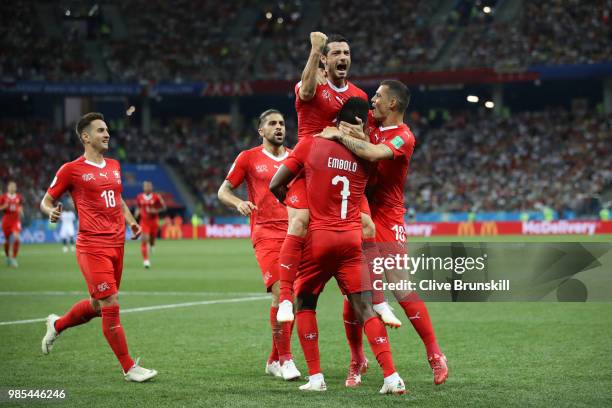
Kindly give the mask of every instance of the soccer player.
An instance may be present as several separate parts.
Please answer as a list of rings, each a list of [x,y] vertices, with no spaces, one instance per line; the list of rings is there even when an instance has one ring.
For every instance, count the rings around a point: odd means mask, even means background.
[[[372,123],[369,129],[369,138],[372,143],[368,142],[361,126],[348,123],[341,123],[338,128],[328,127],[321,136],[339,141],[352,152],[361,158],[373,162],[377,162],[376,181],[372,186],[370,206],[376,229],[376,238],[383,256],[393,256],[398,253],[404,254],[406,238],[404,228],[404,186],[408,172],[410,159],[415,145],[415,139],[409,128],[404,122],[404,114],[410,99],[409,89],[400,81],[392,80],[384,80],[380,85],[372,99]],[[446,358],[439,348],[427,308],[424,303],[415,292],[395,290],[394,294],[406,315],[424,343],[429,363],[432,368],[436,385],[444,383],[449,375]],[[405,270],[385,271],[388,282],[400,282],[410,278]],[[380,303],[373,306],[385,321],[385,311],[379,308],[389,307],[384,303]]]
[[[75,227],[76,215],[72,209],[72,204],[68,208],[62,209],[60,218],[61,226],[59,234],[60,238],[63,243],[63,252],[67,253],[69,250],[73,252],[75,251],[74,242],[75,244]]]
[[[2,222],[2,228],[5,240],[4,245],[4,249],[7,266],[14,267],[18,267],[17,257],[20,245],[20,241],[21,223],[20,219],[23,215],[23,200],[20,194],[17,193],[17,185],[15,181],[10,181],[7,186],[7,192],[0,196],[0,211],[4,211]],[[12,255],[11,257],[10,247],[11,237],[13,242]]]
[[[158,371],[141,367],[129,355],[125,333],[120,320],[120,308],[118,300],[118,292],[122,276],[126,219],[130,227],[133,239],[140,237],[141,230],[121,196],[122,189],[120,164],[115,160],[103,157],[108,148],[110,136],[102,114],[93,112],[83,115],[76,125],[76,133],[84,147],[84,155],[60,167],[41,203],[40,208],[53,224],[61,218],[61,204],[55,205],[64,193],[69,191],[80,218],[76,255],[79,266],[87,284],[90,298],[79,301],[63,316],[49,315],[46,322],[46,333],[42,341],[42,351],[45,355],[50,353],[59,335],[68,328],[83,324],[101,315],[103,334],[120,363],[127,381],[144,382],[156,376]]]
[[[153,185],[151,181],[143,181],[143,192],[138,195],[136,199],[137,207],[136,211],[134,215],[137,219],[140,215],[140,225],[142,233],[141,242],[141,252],[143,259],[143,266],[148,269],[151,265],[149,257],[153,249],[158,232],[159,224],[159,214],[166,211],[166,205],[162,196],[153,191]]]
[[[310,33],[311,48],[310,53],[300,81],[295,88],[296,100],[295,105],[298,118],[298,140],[307,139],[320,132],[327,126],[332,126],[343,104],[351,97],[357,97],[367,101],[368,97],[365,92],[347,80],[351,62],[351,55],[348,41],[340,35],[331,35],[329,38],[321,32]],[[288,190],[286,202],[289,222],[286,238],[281,249],[280,258],[280,299],[278,320],[282,322],[293,321],[292,289],[298,266],[302,257],[302,252],[309,222],[309,213],[305,182],[303,175],[298,175]],[[362,219],[364,240],[374,240],[374,225],[368,213],[367,201],[363,200]],[[320,62],[324,67],[327,81],[321,84],[318,80]],[[345,316],[345,321],[351,320],[351,316]]]
[[[272,294],[272,302],[269,315],[272,332],[272,350],[267,361],[265,373],[288,380],[299,378],[300,374],[293,361],[291,351],[291,342],[292,322],[278,323],[277,318],[279,295],[279,252],[287,231],[287,211],[270,192],[268,188],[272,176],[288,156],[288,149],[284,148],[285,130],[285,123],[282,113],[271,108],[260,115],[258,129],[259,134],[262,138],[262,144],[252,149],[241,152],[236,159],[226,179],[219,189],[218,196],[221,202],[245,216],[250,216],[251,228],[251,237],[256,257],[260,267],[266,289]],[[243,200],[233,193],[246,180],[249,200]]]
[[[282,203],[285,199],[287,183],[304,169],[310,213],[309,230],[304,249],[305,255],[295,282],[295,290],[297,301],[297,311],[296,316],[299,338],[309,370],[309,382],[299,388],[305,391],[326,391],[326,385],[320,364],[316,310],[318,298],[328,280],[334,276],[343,292],[348,298],[357,318],[362,324],[373,352],[382,369],[385,378],[380,393],[404,394],[406,390],[403,381],[395,370],[385,326],[372,307],[370,275],[362,252],[362,228],[360,208],[369,174],[369,164],[359,159],[339,143],[319,138],[303,138],[293,152],[272,179],[270,189]],[[351,98],[363,104],[364,119],[367,118],[368,103],[358,98]]]

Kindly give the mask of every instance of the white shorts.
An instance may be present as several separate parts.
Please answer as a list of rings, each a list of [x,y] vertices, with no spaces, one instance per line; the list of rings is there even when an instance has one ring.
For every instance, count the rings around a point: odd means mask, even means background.
[[[66,228],[62,227],[60,230],[59,237],[60,235],[60,239],[70,239],[75,237],[75,229],[70,227]]]

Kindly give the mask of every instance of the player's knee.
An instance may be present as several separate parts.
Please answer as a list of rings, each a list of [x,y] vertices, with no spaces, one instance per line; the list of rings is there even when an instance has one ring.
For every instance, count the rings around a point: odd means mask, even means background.
[[[309,214],[308,210],[296,210],[291,213],[289,218],[288,233],[292,235],[303,237],[306,235],[309,223]]]
[[[102,307],[115,306],[119,306],[118,295],[119,294],[114,294],[99,300],[99,302]]]
[[[298,294],[296,300],[297,311],[308,310],[316,310],[318,299],[318,295],[312,294]]]
[[[349,295],[349,301],[358,318],[362,322],[364,322],[375,315],[375,312],[373,310],[371,300],[371,292],[363,292]]]
[[[278,307],[279,303],[280,295],[280,286],[278,281],[271,286],[270,291],[272,299],[271,306],[274,307]]]
[[[101,313],[101,306],[99,301],[93,298],[90,298],[90,303],[93,309],[99,314]]]
[[[361,215],[362,229],[362,235],[364,239],[373,238],[375,237],[376,230],[375,225],[371,217],[366,214],[362,213]]]

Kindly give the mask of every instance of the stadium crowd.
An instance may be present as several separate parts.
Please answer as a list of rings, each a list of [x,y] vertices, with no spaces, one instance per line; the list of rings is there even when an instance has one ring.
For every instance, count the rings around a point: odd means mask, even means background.
[[[85,56],[84,47],[79,31],[68,27],[64,27],[61,38],[47,36],[35,17],[37,12],[32,1],[17,0],[19,1],[0,2],[0,79],[4,81],[27,80],[97,80],[91,63]]]
[[[364,76],[385,73],[484,67],[515,69],[535,64],[591,63],[612,60],[610,17],[612,0],[596,0],[592,2],[551,0],[539,2],[524,2],[516,20],[495,18],[496,1],[457,0],[451,10],[440,10],[442,2],[415,0],[398,2],[391,8],[382,0],[332,0],[318,3],[306,3],[295,0],[263,5],[249,14],[246,0],[221,3],[209,1],[195,2],[180,0],[173,2],[134,0],[116,3],[128,32],[124,37],[110,36],[111,20],[105,17],[105,5],[101,4],[98,18],[93,20],[95,45],[102,50],[102,68],[96,66],[86,51],[85,39],[92,39],[92,34],[83,35],[79,29],[64,18],[61,28],[62,36],[50,36],[39,20],[35,2],[25,0],[0,4],[2,23],[0,27],[0,75],[4,80],[31,79],[63,80],[160,81],[212,81],[298,78],[309,50],[307,33],[313,29],[343,33],[351,42],[354,59],[352,74]],[[482,11],[484,3],[492,5],[490,14]],[[372,25],[373,21],[389,22]]]
[[[599,0],[588,2],[577,0],[551,0],[539,2],[524,2],[520,21],[501,22],[491,19],[474,19],[467,25],[461,38],[448,61],[447,68],[492,67],[499,69],[513,69],[540,64],[587,64],[612,60],[612,49],[609,45],[612,37],[612,29],[610,23],[610,15],[612,8],[612,0]]]
[[[407,121],[418,139],[405,192],[407,205],[418,212],[447,211],[509,211],[532,210],[539,204],[550,206],[558,211],[571,210],[580,215],[594,214],[593,197],[612,185],[612,117],[593,113],[572,113],[562,110],[519,113],[509,117],[494,117],[488,111],[479,113],[453,112],[448,120],[438,124],[414,113]],[[130,163],[166,162],[178,170],[201,202],[205,214],[211,216],[231,213],[218,202],[216,192],[234,158],[240,151],[258,145],[259,137],[250,123],[242,132],[233,131],[228,124],[208,118],[199,123],[179,120],[165,126],[155,126],[149,134],[141,134],[135,127],[111,131],[111,156]],[[72,130],[53,131],[45,122],[8,121],[0,125],[0,178],[4,183],[10,179],[16,179],[32,216],[39,216],[36,206],[59,165],[80,155],[80,147]],[[295,120],[288,118],[288,146],[295,143]]]

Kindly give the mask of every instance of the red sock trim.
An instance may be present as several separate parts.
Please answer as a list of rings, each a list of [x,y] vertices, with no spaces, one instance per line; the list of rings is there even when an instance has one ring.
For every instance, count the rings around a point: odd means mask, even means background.
[[[296,313],[296,318],[298,329],[298,334],[301,346],[303,351],[310,375],[321,373],[319,349],[318,344],[318,330],[316,316],[316,312],[311,310],[304,310]]]
[[[279,276],[280,294],[279,301],[281,302],[286,300],[293,301],[293,286],[298,269],[301,261],[305,238],[290,234],[287,234],[280,251],[279,258]]]
[[[411,292],[404,300],[399,302],[409,320],[419,335],[426,349],[427,355],[430,356],[434,354],[441,354],[436,338],[432,323],[425,304],[415,292]]]
[[[343,317],[346,337],[351,353],[351,361],[361,362],[365,361],[365,357],[363,349],[363,326],[357,317],[349,301],[345,299],[344,302]]]
[[[102,326],[104,335],[111,348],[122,366],[124,372],[127,372],[134,364],[134,362],[129,355],[125,333],[120,320],[120,307],[117,305],[102,307],[101,311],[102,319]]]
[[[364,322],[364,330],[368,339],[371,349],[383,371],[384,376],[386,377],[396,372],[390,348],[387,331],[382,321],[377,317],[373,317]]]
[[[100,316],[92,306],[89,299],[84,299],[74,304],[68,312],[55,322],[55,328],[58,333],[60,333],[68,328],[77,326],[88,322],[94,318]]]

